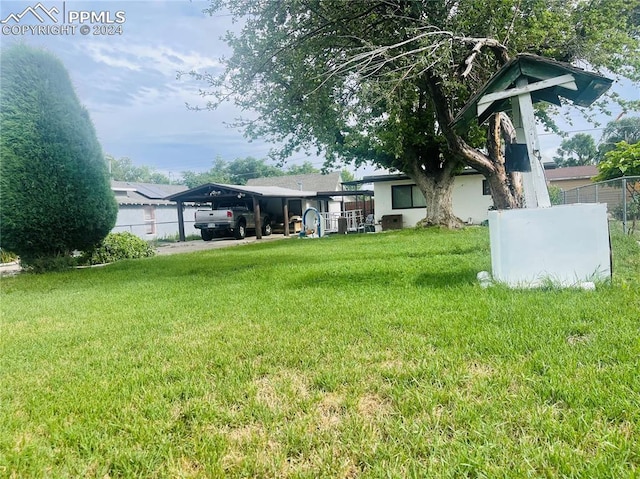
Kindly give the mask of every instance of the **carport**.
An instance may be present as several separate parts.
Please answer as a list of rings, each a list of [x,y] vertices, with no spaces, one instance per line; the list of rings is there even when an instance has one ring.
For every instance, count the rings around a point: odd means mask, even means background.
[[[179,238],[181,242],[186,240],[183,211],[185,203],[204,204],[226,199],[252,198],[256,227],[256,239],[262,239],[261,211],[261,202],[268,200],[272,203],[279,201],[279,203],[284,221],[284,236],[290,236],[288,217],[289,218],[288,204],[289,200],[317,198],[317,192],[293,190],[286,188],[271,186],[248,186],[208,183],[192,189],[168,196],[164,199],[176,202],[178,221]]]

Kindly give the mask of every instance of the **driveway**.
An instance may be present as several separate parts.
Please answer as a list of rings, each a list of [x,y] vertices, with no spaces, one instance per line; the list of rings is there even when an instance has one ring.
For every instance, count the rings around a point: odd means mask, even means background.
[[[238,240],[231,238],[221,238],[206,242],[202,240],[196,240],[184,242],[168,243],[161,243],[156,249],[157,255],[167,255],[221,248],[261,242],[277,240],[287,238],[282,234],[274,234],[267,236],[263,236],[262,240],[257,240],[255,236],[247,237],[242,240]]]
[[[257,240],[255,236],[249,237],[242,240],[237,240],[230,238],[221,238],[206,242],[202,240],[196,240],[184,242],[168,243],[162,243],[156,249],[157,255],[167,255],[176,254],[229,247],[259,242],[278,240],[287,238],[282,234],[273,234],[269,236],[263,236],[262,240]],[[7,276],[14,275],[22,270],[18,262],[0,264],[0,276]]]

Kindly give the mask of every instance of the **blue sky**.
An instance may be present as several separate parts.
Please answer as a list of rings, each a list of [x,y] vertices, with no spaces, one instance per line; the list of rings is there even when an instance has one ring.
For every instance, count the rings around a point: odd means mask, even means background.
[[[223,15],[209,16],[202,12],[209,2],[196,0],[146,1],[40,1],[49,10],[55,7],[61,12],[77,11],[108,12],[112,20],[118,12],[125,12],[121,35],[82,35],[77,29],[73,35],[2,34],[0,42],[4,45],[17,41],[46,47],[62,60],[69,72],[80,100],[89,111],[105,153],[118,157],[130,157],[135,164],[151,166],[176,178],[184,170],[200,171],[209,169],[217,155],[226,160],[249,156],[265,158],[270,147],[266,142],[257,140],[250,142],[238,131],[229,128],[224,124],[242,114],[229,104],[214,111],[188,111],[184,103],[203,104],[197,89],[207,87],[186,77],[177,78],[177,72],[195,69],[215,73],[220,71],[220,58],[230,53],[220,37],[232,26],[230,17]],[[38,2],[1,1],[0,6],[0,20],[22,12],[29,6],[35,7]],[[543,156],[551,158],[561,139],[555,135],[541,134],[540,139]],[[567,131],[592,133],[598,141],[601,132],[576,117],[575,125],[564,125]],[[290,162],[297,163],[308,160],[320,168],[322,159],[299,153]],[[628,99],[640,99],[638,89],[617,86]],[[20,25],[40,23],[29,13],[20,20]],[[374,169],[362,167],[353,173],[358,177],[374,173]],[[613,117],[620,113],[614,109]],[[7,24],[16,24],[12,19]]]
[[[65,11],[110,11],[114,18],[117,11],[124,11],[126,16],[121,35],[82,35],[77,29],[74,35],[2,35],[2,45],[18,41],[46,47],[60,58],[69,72],[80,100],[89,111],[105,153],[118,157],[130,157],[137,165],[148,165],[175,176],[185,170],[199,171],[209,169],[217,155],[227,160],[248,156],[265,158],[270,146],[262,141],[249,141],[239,132],[224,125],[241,114],[231,105],[225,105],[215,111],[188,111],[184,103],[203,104],[197,90],[207,85],[191,80],[187,75],[178,80],[177,72],[194,70],[220,72],[219,58],[230,52],[219,38],[232,26],[229,16],[212,17],[202,13],[208,2],[182,0],[143,2],[92,1],[84,2],[66,0],[64,4]],[[10,13],[19,13],[38,2],[14,2],[2,0],[0,7],[0,18],[5,19]],[[299,154],[292,162],[311,161],[321,167],[322,159]],[[43,7],[63,9],[63,2],[42,0]],[[28,14],[20,22],[39,23]]]

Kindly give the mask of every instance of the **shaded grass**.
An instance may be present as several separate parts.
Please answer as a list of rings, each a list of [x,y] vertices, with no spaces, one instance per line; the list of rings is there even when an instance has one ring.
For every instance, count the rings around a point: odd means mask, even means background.
[[[118,263],[105,268],[2,279],[0,477],[284,477],[634,477],[640,473],[640,397],[638,329],[640,325],[640,247],[628,238],[614,236],[614,281],[593,291],[557,290],[513,291],[498,286],[484,291],[474,281],[477,271],[491,269],[487,230],[473,227],[459,233],[436,230],[284,241]]]

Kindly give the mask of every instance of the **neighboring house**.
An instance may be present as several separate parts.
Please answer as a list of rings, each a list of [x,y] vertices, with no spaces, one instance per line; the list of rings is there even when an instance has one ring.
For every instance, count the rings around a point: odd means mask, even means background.
[[[586,165],[584,166],[578,166],[549,169],[545,169],[545,178],[550,185],[557,186],[563,191],[583,186],[592,184],[592,178],[597,175],[599,171],[597,167],[593,165]]]
[[[362,183],[373,183],[374,187],[375,207],[375,220],[384,224],[383,217],[391,215],[402,215],[402,227],[412,227],[426,216],[425,199],[413,180],[403,174],[390,174],[392,175],[371,176],[363,178]],[[452,196],[453,208],[453,213],[468,224],[479,224],[488,219],[488,211],[493,204],[488,185],[483,176],[474,170],[468,169],[455,177]]]
[[[111,232],[120,232],[127,231],[145,240],[150,240],[178,235],[178,222],[176,204],[163,198],[189,189],[183,185],[168,185],[115,181],[111,181],[111,188],[114,192],[118,205],[118,213],[115,227]],[[185,223],[192,226],[194,222],[194,213],[196,208],[192,206],[185,206],[184,215]]]
[[[329,191],[341,191],[341,172],[331,172],[327,174],[314,173],[297,175],[289,175],[273,177],[266,177],[250,179],[247,182],[247,186],[276,186],[293,190],[320,191],[324,192]]]
[[[561,201],[566,204],[583,203],[600,203],[607,204],[608,212],[621,218],[624,210],[625,198],[620,182],[614,181],[595,182],[591,179],[599,173],[598,167],[591,165],[584,166],[568,167],[546,171],[545,175],[549,184],[557,186],[562,190]],[[631,198],[627,195],[627,200],[631,205]]]

